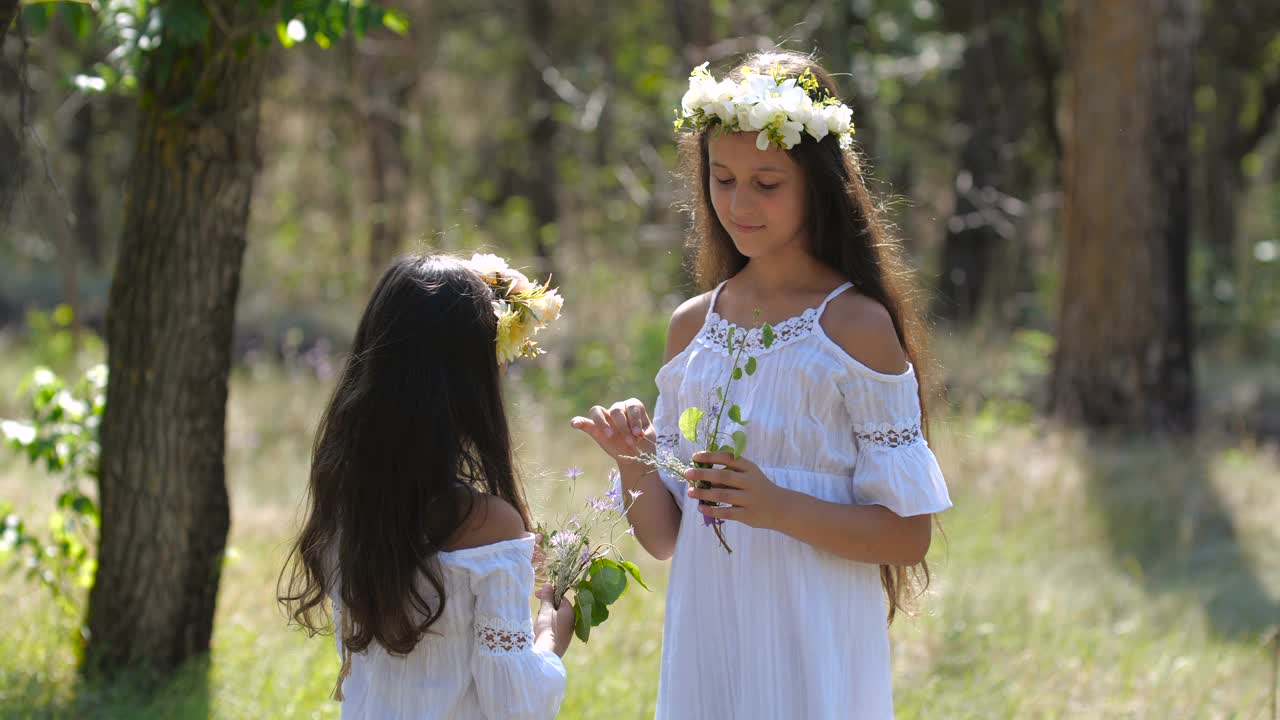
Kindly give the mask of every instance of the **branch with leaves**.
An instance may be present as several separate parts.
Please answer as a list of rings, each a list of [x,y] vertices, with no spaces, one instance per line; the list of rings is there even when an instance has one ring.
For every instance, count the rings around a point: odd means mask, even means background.
[[[19,4],[23,21],[36,35],[45,32],[60,13],[78,37],[104,37],[112,47],[106,54],[108,60],[83,69],[71,82],[84,92],[135,92],[144,57],[151,55],[163,78],[168,75],[177,51],[204,43],[214,30],[221,36],[218,46],[239,56],[255,43],[264,47],[278,41],[285,49],[307,41],[328,49],[334,41],[350,34],[360,38],[379,25],[401,35],[408,33],[408,17],[404,12],[374,3],[349,0],[334,2],[314,0],[266,0],[258,5],[259,11],[234,17],[217,3],[206,0],[105,0],[95,3],[72,0],[27,0]],[[0,0],[0,40],[8,24],[4,19],[10,0]]]
[[[47,368],[37,368],[21,387],[29,399],[30,417],[26,420],[0,420],[0,437],[15,450],[25,455],[33,465],[43,465],[50,474],[61,479],[63,487],[49,516],[46,537],[41,537],[5,502],[0,502],[0,557],[21,558],[28,575],[49,589],[58,605],[71,615],[79,614],[75,590],[91,588],[96,570],[96,537],[100,521],[98,505],[86,492],[83,485],[97,478],[99,461],[98,431],[105,406],[107,371],[102,364],[91,369],[72,387]]]
[[[569,590],[574,590],[575,634],[584,642],[588,641],[591,628],[605,622],[609,616],[608,607],[624,595],[631,579],[649,591],[637,566],[623,557],[615,542],[617,529],[624,519],[627,507],[641,494],[637,490],[625,501],[615,469],[609,477],[612,488],[605,496],[590,499],[580,513],[573,516],[555,530],[539,524],[536,531],[540,559],[538,563],[539,575],[552,586],[553,605],[558,608]],[[565,475],[573,482],[582,472],[572,467]]]
[[[740,458],[746,451],[748,438],[744,428],[750,423],[743,417],[741,406],[730,403],[731,391],[734,382],[755,374],[759,363],[755,356],[745,355],[750,332],[737,336],[738,327],[730,325],[726,343],[731,350],[732,364],[723,383],[715,388],[715,402],[708,410],[695,406],[684,409],[678,423],[682,436],[706,452],[726,452]],[[685,471],[694,468],[711,469],[712,465],[704,463],[689,463],[665,449],[659,448],[653,452],[627,458],[667,471],[683,480]],[[703,515],[704,525],[713,527],[718,540],[727,553],[733,553],[722,532],[723,520]],[[765,323],[760,326],[761,344],[765,349],[771,348],[776,337],[771,324]],[[721,430],[726,411],[729,420],[740,428],[731,432]],[[700,489],[712,488],[712,484],[705,481],[698,481],[693,485]],[[760,311],[756,310],[754,320],[759,321]],[[711,502],[702,500],[701,505],[715,505]]]

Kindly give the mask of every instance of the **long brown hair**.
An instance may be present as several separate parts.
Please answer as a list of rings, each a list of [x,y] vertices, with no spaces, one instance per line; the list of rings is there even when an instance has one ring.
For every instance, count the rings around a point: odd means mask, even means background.
[[[867,187],[857,147],[845,151],[833,134],[817,142],[807,136],[787,152],[802,169],[807,181],[807,231],[814,256],[852,281],[857,291],[879,302],[888,311],[899,340],[916,373],[919,386],[923,425],[927,425],[925,384],[921,368],[926,362],[926,328],[916,300],[909,265],[904,261],[901,245],[891,232],[878,204]],[[705,291],[742,271],[749,259],[738,250],[714,210],[710,198],[710,166],[708,158],[708,135],[714,128],[681,137],[681,169],[693,222],[689,239],[694,275]],[[775,67],[788,77],[798,77],[808,69],[818,81],[820,91],[839,96],[830,75],[808,55],[777,51],[751,55],[727,76],[740,82],[748,71],[766,74]],[[929,583],[929,568],[924,561],[912,567],[881,565],[881,577],[888,601],[888,620],[890,624],[914,587],[922,592]]]
[[[502,399],[491,291],[478,275],[446,255],[399,258],[382,276],[361,319],[348,359],[319,425],[313,451],[305,521],[280,578],[279,599],[293,620],[313,635],[332,625],[323,607],[328,594],[339,596],[344,614],[342,646],[356,653],[375,642],[394,654],[408,654],[443,613],[447,599],[436,555],[453,539],[474,511],[478,492],[496,496],[516,507],[530,528],[530,515],[515,475],[510,436]]]

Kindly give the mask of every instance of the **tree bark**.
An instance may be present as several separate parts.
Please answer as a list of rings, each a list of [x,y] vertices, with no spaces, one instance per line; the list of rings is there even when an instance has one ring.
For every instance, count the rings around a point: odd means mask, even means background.
[[[530,225],[534,251],[539,264],[538,271],[544,277],[553,272],[552,249],[555,243],[556,224],[558,217],[557,187],[558,180],[556,147],[557,124],[554,114],[556,99],[554,91],[542,76],[539,62],[528,63],[529,70],[525,81],[532,100],[527,106],[528,118],[527,156],[522,193],[529,201],[531,214]],[[527,0],[525,5],[530,41],[533,53],[540,53],[550,62],[554,22],[551,0]]]
[[[1208,4],[1201,41],[1200,87],[1211,90],[1212,104],[1200,119],[1205,131],[1199,188],[1204,197],[1205,211],[1199,224],[1209,255],[1208,281],[1216,294],[1222,284],[1240,293],[1241,260],[1247,256],[1238,237],[1241,200],[1248,185],[1242,168],[1246,157],[1256,149],[1258,143],[1271,132],[1280,109],[1280,73],[1266,70],[1280,15],[1280,7],[1272,3],[1233,3],[1222,0]],[[1239,303],[1239,295],[1220,298],[1226,302]]]
[[[712,58],[704,57],[713,40],[713,16],[710,0],[671,0],[670,6],[681,48],[686,64],[694,66]]]
[[[94,103],[92,98],[86,98],[73,117],[68,147],[75,159],[76,166],[71,191],[71,199],[75,220],[76,241],[80,252],[85,253],[96,268],[103,265],[103,251],[101,239],[101,221],[94,179]]]
[[[0,154],[5,160],[0,166],[0,228],[6,227],[10,218],[10,213],[20,189],[24,168],[22,157],[22,140],[21,135],[26,117],[17,117],[17,131],[10,127],[3,117],[0,117]],[[20,12],[19,0],[0,0],[0,72],[9,72],[5,66],[3,50],[6,34]],[[27,52],[24,41],[22,52]]]
[[[113,676],[127,669],[153,677],[171,672],[187,659],[208,650],[230,516],[224,469],[225,417],[234,318],[253,184],[260,161],[258,144],[259,108],[268,52],[252,39],[235,47],[219,27],[242,28],[256,6],[232,0],[210,0],[219,17],[202,43],[190,48],[175,47],[167,36],[162,47],[173,48],[167,73],[154,53],[147,58],[139,89],[141,104],[117,265],[110,294],[107,321],[109,387],[101,434],[100,497],[102,514],[98,572],[90,597],[85,671],[91,676]]]
[[[1246,185],[1242,165],[1245,156],[1236,153],[1240,136],[1234,114],[1225,112],[1206,123],[1206,151],[1202,162],[1204,211],[1202,225],[1210,254],[1209,282],[1212,290],[1216,295],[1218,282],[1225,282],[1232,290],[1233,295],[1222,300],[1236,303],[1240,288],[1236,287],[1238,278],[1236,253],[1240,200]],[[1229,91],[1219,87],[1219,97],[1224,100]],[[1238,110],[1239,103],[1229,101],[1227,107]]]
[[[1003,146],[1013,141],[1001,131],[1001,115],[1014,110],[1002,85],[1001,69],[1007,67],[1001,60],[1008,60],[1007,41],[999,24],[988,18],[979,23],[964,51],[958,73],[959,86],[964,89],[958,111],[968,134],[961,151],[959,172],[954,185],[954,204],[944,243],[935,315],[963,323],[971,323],[978,316],[990,267],[1002,239],[999,222],[1011,227],[990,190],[1010,191],[1002,174]]]
[[[8,30],[19,13],[19,0],[0,0],[0,48],[2,48],[4,40]]]
[[[403,146],[405,126],[398,114],[407,106],[416,84],[416,71],[409,57],[366,57],[361,64],[362,83],[371,107],[366,108],[362,120],[367,139],[370,211],[372,215],[368,253],[369,287],[376,283],[404,241],[410,172],[409,161]],[[408,72],[396,72],[391,62],[404,69],[407,65]]]
[[[987,2],[945,7],[943,26],[953,32],[964,32],[969,38],[955,76],[958,89],[956,113],[966,133],[959,160],[952,211],[944,243],[935,314],[964,325],[984,317],[1008,327],[1017,325],[1027,313],[1024,298],[1032,294],[1028,246],[1022,234],[1027,206],[1023,199],[1034,194],[1038,171],[1033,158],[1048,154],[1056,166],[1056,128],[1039,126],[1047,107],[1052,109],[1058,67],[1043,44],[1038,3]]]
[[[1070,127],[1065,136],[1065,225],[1066,255],[1050,404],[1058,416],[1094,427],[1184,431],[1194,427],[1190,316],[1187,293],[1189,130],[1195,21],[1192,0],[1136,0],[1120,3],[1103,0],[1077,0],[1069,8],[1070,58]]]

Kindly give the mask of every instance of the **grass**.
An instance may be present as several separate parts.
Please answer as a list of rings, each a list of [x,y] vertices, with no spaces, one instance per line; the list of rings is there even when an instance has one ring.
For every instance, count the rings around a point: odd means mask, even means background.
[[[950,480],[954,502],[929,555],[934,581],[913,617],[901,618],[892,629],[896,703],[902,718],[1271,718],[1274,649],[1263,638],[1280,620],[1280,460],[1274,447],[1257,447],[1230,437],[1204,436],[1187,447],[1096,439],[962,404],[956,414],[937,421],[933,442]],[[138,718],[338,717],[338,705],[327,699],[338,665],[331,638],[310,639],[287,627],[274,601],[275,581],[297,519],[311,437],[328,386],[304,374],[261,365],[235,374],[229,411],[228,472],[233,504],[233,524],[211,656],[191,665],[157,695],[146,699],[123,688],[77,687],[75,672],[77,621],[58,612],[41,588],[14,575],[0,588],[6,619],[0,638],[0,716]],[[656,592],[632,589],[588,645],[575,643],[566,659],[570,680],[561,718],[652,718],[660,653],[665,569],[633,548]],[[568,415],[540,413],[538,399],[518,391],[512,399],[522,460],[534,505],[547,512],[565,506],[567,493],[558,478],[568,457],[588,470],[582,484],[602,484],[606,466],[591,444],[567,428]],[[54,483],[10,454],[0,454],[0,494],[33,519],[47,513]],[[11,388],[20,363],[13,356],[0,363],[0,378]],[[0,398],[0,417],[14,414],[14,405]]]

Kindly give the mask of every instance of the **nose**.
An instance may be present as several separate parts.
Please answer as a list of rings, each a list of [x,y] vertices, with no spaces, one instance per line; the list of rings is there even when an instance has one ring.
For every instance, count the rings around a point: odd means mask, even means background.
[[[750,193],[740,192],[735,188],[732,192],[729,206],[731,217],[737,219],[749,217],[754,204],[750,199]]]

